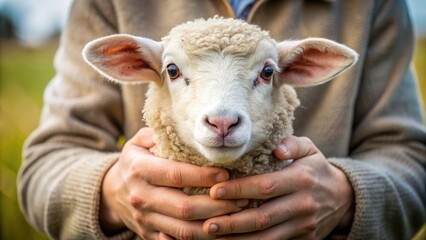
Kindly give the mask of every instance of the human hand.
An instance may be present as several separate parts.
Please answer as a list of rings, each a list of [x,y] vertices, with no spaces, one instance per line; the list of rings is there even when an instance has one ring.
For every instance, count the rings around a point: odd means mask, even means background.
[[[202,167],[173,161],[153,156],[147,149],[155,145],[153,138],[154,133],[150,128],[143,128],[134,137],[125,144],[119,159],[110,169],[104,178],[102,188],[100,212],[100,223],[103,230],[106,234],[113,234],[129,228],[144,239],[167,239],[171,236],[182,239],[209,239],[215,237],[202,231],[202,219],[210,218],[216,216],[240,211],[249,202],[245,200],[212,200],[209,195],[187,196],[178,187],[210,187],[217,183],[228,179],[228,174],[224,169]]]
[[[280,146],[285,146],[286,151],[281,148],[277,148],[274,153],[281,160],[295,159],[293,163],[283,170],[271,173],[237,179],[215,184],[210,191],[211,197],[215,199],[268,199],[265,203],[258,208],[253,208],[229,215],[211,218],[204,222],[203,229],[206,233],[222,235],[219,239],[287,239],[292,238],[315,239],[323,239],[335,229],[341,229],[348,230],[351,226],[353,215],[354,195],[353,190],[346,176],[342,171],[330,164],[309,138],[289,136],[282,140]]]

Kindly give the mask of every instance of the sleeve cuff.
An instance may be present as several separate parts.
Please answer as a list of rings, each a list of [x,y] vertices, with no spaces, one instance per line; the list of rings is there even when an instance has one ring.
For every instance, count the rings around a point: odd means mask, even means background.
[[[134,237],[134,233],[129,230],[111,237],[105,236],[100,228],[99,219],[100,196],[101,186],[104,176],[108,170],[119,158],[119,153],[106,153],[81,150],[71,157],[78,159],[79,162],[73,165],[63,183],[56,183],[63,187],[62,190],[53,194],[49,198],[48,210],[44,213],[49,216],[44,218],[51,221],[44,225],[49,227],[49,234],[66,239],[74,239],[78,238],[83,239],[87,238],[92,239],[128,239]],[[55,221],[55,217],[63,220],[61,221]],[[59,226],[63,224],[67,226]]]
[[[346,175],[354,190],[355,198],[355,209],[353,222],[350,231],[348,235],[333,234],[329,237],[332,239],[363,239],[363,236],[372,236],[377,235],[377,231],[381,231],[380,226],[375,226],[375,223],[385,221],[385,216],[378,214],[377,210],[383,208],[384,202],[385,202],[383,198],[389,194],[383,186],[387,185],[385,178],[377,173],[371,166],[367,166],[361,161],[356,161],[352,159],[338,158],[331,158],[327,160],[333,165],[343,171]]]

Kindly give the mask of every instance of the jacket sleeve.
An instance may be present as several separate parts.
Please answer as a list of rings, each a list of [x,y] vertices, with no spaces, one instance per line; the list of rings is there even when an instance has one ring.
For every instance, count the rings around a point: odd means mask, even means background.
[[[422,116],[415,78],[410,65],[413,49],[413,35],[410,21],[404,1],[376,1],[374,22],[371,27],[371,36],[367,50],[356,106],[351,144],[351,155],[346,159],[330,159],[330,162],[345,172],[355,191],[355,212],[354,221],[348,239],[411,239],[420,228],[426,219],[425,207],[426,197],[425,191],[426,187],[426,131]]]
[[[28,221],[38,229],[55,239],[98,239],[105,238],[100,229],[98,218],[100,192],[103,176],[112,164],[118,159],[119,151],[116,142],[122,131],[122,112],[120,88],[97,75],[82,59],[81,52],[85,44],[92,39],[117,32],[113,5],[107,0],[75,0],[54,61],[56,74],[45,90],[43,110],[39,126],[26,141],[23,152],[23,160],[18,179],[18,189],[21,207]],[[122,238],[129,237],[132,233],[129,231],[115,237]]]

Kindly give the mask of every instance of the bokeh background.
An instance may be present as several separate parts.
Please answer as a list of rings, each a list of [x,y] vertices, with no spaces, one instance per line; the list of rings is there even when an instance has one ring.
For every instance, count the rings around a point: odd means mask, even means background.
[[[32,130],[37,126],[42,105],[42,94],[47,82],[54,76],[54,70],[52,65],[54,54],[57,48],[60,31],[64,25],[72,0],[0,0],[0,239],[48,239],[28,224],[19,210],[16,188],[16,179],[18,170],[21,163],[21,151],[23,142]],[[416,52],[413,66],[415,67],[419,81],[419,91],[422,92],[424,102],[426,102],[426,0],[407,0],[412,12],[417,37]]]

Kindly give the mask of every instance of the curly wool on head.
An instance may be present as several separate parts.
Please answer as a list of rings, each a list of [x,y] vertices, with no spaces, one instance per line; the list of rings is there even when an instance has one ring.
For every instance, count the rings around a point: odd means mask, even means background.
[[[253,53],[259,41],[263,39],[271,39],[268,32],[263,30],[258,26],[249,24],[241,20],[231,19],[224,19],[226,18],[216,16],[207,20],[203,19],[199,19],[182,24],[171,30],[168,36],[161,39],[166,45],[172,40],[180,39],[182,46],[189,55],[194,54],[199,54],[208,50],[230,54],[240,55],[248,55]]]

